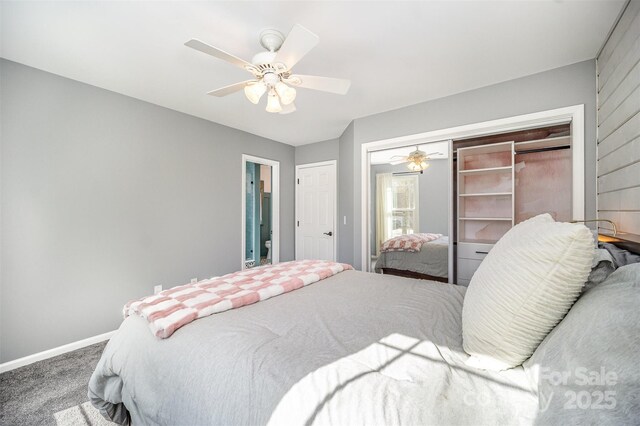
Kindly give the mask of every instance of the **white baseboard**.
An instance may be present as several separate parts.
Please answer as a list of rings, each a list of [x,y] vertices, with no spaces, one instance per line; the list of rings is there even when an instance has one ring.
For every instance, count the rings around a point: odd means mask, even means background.
[[[114,335],[116,330],[109,332],[74,342],[24,357],[15,360],[0,364],[0,374],[8,371],[46,359],[82,348],[97,343],[110,339]]]

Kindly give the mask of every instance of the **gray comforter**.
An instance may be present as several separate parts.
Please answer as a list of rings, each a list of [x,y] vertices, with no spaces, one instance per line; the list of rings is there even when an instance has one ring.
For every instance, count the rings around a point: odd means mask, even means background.
[[[474,370],[464,365],[467,356],[462,349],[461,312],[465,288],[453,285],[352,271],[347,271],[304,288],[249,306],[200,319],[180,329],[168,339],[160,340],[152,335],[145,321],[135,316],[127,318],[107,346],[90,381],[89,392],[92,403],[107,417],[119,423],[179,425],[184,424],[258,425],[267,423],[310,424],[338,423],[363,424],[430,424],[454,423],[495,424],[532,423],[537,409],[537,398],[522,367],[499,373]],[[348,419],[331,417],[346,405],[350,407]],[[299,412],[291,407],[299,404]]]
[[[448,274],[448,255],[449,239],[446,235],[430,242],[423,244],[419,252],[404,252],[400,251],[386,252],[381,252],[375,266],[375,272],[381,272],[382,268],[390,268],[430,275],[436,277],[447,278]]]

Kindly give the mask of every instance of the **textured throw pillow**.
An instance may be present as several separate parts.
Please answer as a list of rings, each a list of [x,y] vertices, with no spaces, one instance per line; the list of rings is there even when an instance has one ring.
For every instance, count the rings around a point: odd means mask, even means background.
[[[502,370],[521,365],[533,352],[544,338],[565,315],[578,296],[590,273],[594,251],[592,234],[584,225],[556,222],[547,214],[543,214],[516,225],[499,240],[480,265],[469,284],[463,305],[462,324],[464,350],[471,356],[467,362],[471,366],[491,370]]]

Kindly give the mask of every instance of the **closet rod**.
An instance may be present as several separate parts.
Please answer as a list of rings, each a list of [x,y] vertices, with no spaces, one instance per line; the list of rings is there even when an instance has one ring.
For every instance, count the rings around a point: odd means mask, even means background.
[[[532,153],[541,152],[552,151],[557,150],[570,149],[571,145],[565,145],[550,147],[526,150],[518,150],[517,147],[517,142],[515,152],[516,155]],[[454,151],[452,161],[457,161],[457,153],[458,152]],[[407,173],[411,173],[413,172],[409,172]]]
[[[515,152],[516,155],[526,154],[533,153],[551,151],[567,149],[571,148],[570,147],[570,145],[562,145],[564,146],[548,147],[535,149],[525,150],[520,150],[516,149]]]

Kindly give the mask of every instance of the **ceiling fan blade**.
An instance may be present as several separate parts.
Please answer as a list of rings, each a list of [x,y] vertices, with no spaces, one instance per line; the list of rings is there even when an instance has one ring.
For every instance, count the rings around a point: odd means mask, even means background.
[[[301,60],[308,52],[318,44],[319,40],[318,36],[302,26],[298,24],[296,24],[289,33],[283,44],[277,52],[274,62],[285,64],[290,71],[293,68],[295,64]]]
[[[297,108],[296,107],[294,103],[293,102],[287,105],[282,105],[282,110],[278,113],[284,115],[289,114],[295,112]]]
[[[409,160],[405,159],[403,160],[395,160],[389,161],[389,164],[392,165],[397,165],[405,163]]]
[[[185,43],[185,45],[194,49],[223,60],[228,62],[241,68],[246,69],[253,66],[252,64],[246,61],[215,47],[205,43],[197,39],[191,39]]]
[[[241,90],[250,83],[257,81],[255,80],[249,80],[241,82],[226,86],[209,92],[206,94],[218,97],[223,97],[239,91]]]
[[[351,84],[350,80],[335,78],[315,76],[305,75],[301,75],[296,74],[289,78],[294,81],[297,79],[301,82],[294,85],[298,87],[310,89],[344,95],[348,92]]]

